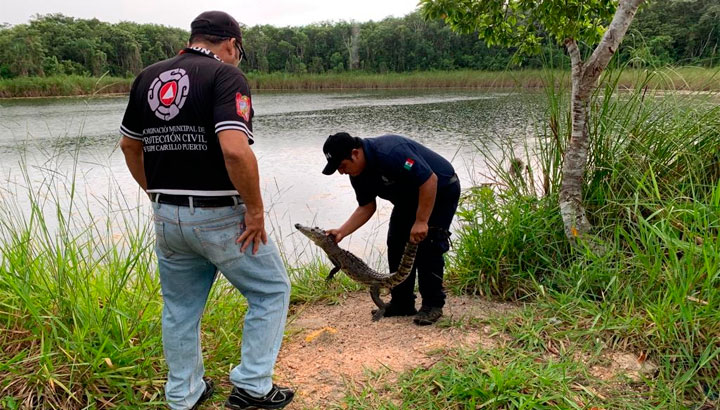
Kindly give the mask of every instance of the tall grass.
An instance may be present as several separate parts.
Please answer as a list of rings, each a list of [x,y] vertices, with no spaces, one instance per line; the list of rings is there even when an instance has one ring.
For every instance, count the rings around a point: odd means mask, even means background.
[[[92,402],[96,406],[141,398],[156,403],[161,396],[162,379],[159,359],[162,353],[158,316],[160,311],[158,282],[153,277],[152,251],[148,225],[135,222],[144,219],[126,212],[111,212],[99,217],[82,207],[74,181],[48,172],[41,181],[30,177],[25,166],[25,184],[4,189],[0,198],[0,250],[2,257],[0,268],[0,321],[2,328],[0,361],[1,405],[6,408],[81,408]],[[30,206],[24,209],[15,198],[26,198]]]
[[[378,73],[356,72],[314,74],[260,73],[250,73],[249,78],[252,88],[262,90],[303,90],[348,89],[399,88],[413,89],[418,88],[505,88],[509,87],[528,88],[536,88],[543,85],[538,70],[528,70],[493,72],[489,72],[465,70],[456,71],[436,71],[393,73]]]
[[[99,94],[129,93],[133,79],[116,77],[89,77],[73,75],[71,76],[31,77],[21,77],[10,79],[0,79],[0,98],[31,97],[76,96]]]
[[[468,191],[459,214],[464,223],[456,244],[454,257],[450,259],[451,280],[459,290],[508,299],[524,298],[537,301],[536,308],[553,317],[561,316],[564,324],[559,330],[533,320],[521,320],[511,326],[517,335],[543,335],[590,345],[602,339],[606,347],[641,352],[659,365],[659,375],[650,379],[641,395],[653,406],[676,408],[705,403],[717,403],[720,383],[720,113],[715,94],[665,94],[650,87],[659,80],[657,72],[638,77],[630,92],[620,92],[627,72],[614,70],[607,73],[591,102],[590,149],[584,198],[601,252],[589,248],[572,249],[564,238],[557,205],[561,156],[570,132],[566,89],[549,87],[547,118],[537,128],[537,139],[518,149],[501,144],[506,155],[487,159],[497,184]],[[515,346],[535,350],[520,337]],[[564,84],[551,76],[548,84]],[[487,147],[479,146],[480,151],[491,152]]]
[[[162,305],[153,249],[154,241],[150,211],[145,198],[138,198],[136,206],[113,187],[102,197],[89,197],[79,191],[75,172],[66,177],[54,170],[52,165],[35,166],[24,163],[21,181],[9,181],[0,188],[0,409],[31,408],[66,409],[123,407],[128,408],[158,408],[163,406],[166,369],[162,353],[160,316]],[[242,316],[247,308],[244,298],[222,278],[213,287],[203,320],[203,339],[208,375],[218,380],[226,379],[228,369],[239,360]],[[336,300],[343,293],[359,287],[341,274],[329,287],[318,273],[329,271],[319,253],[311,247],[302,256],[296,253],[282,253],[294,284],[292,294],[293,312],[301,303]],[[109,181],[108,186],[117,187],[116,181]]]
[[[331,72],[319,74],[265,73],[252,72],[247,74],[252,90],[323,90],[393,88],[410,89],[433,88],[542,88],[545,84],[545,71],[534,69],[494,72],[466,70],[387,73],[351,72],[335,73]],[[128,93],[133,79],[108,77],[97,78],[78,76],[55,76],[53,77],[20,77],[12,79],[0,79],[0,98],[27,97],[73,96],[99,94]],[[647,84],[650,88],[676,91],[699,90],[720,90],[720,83],[717,70],[697,67],[668,67],[655,70],[657,74]],[[618,86],[622,88],[636,87],[639,78],[644,77],[647,70],[629,69],[622,73]],[[564,72],[557,70],[555,76],[560,78]]]
[[[249,73],[251,88],[261,90],[312,90],[335,89],[416,88],[545,88],[547,71],[535,69],[523,69],[494,72],[466,70],[393,73],[377,73],[355,72],[314,74],[262,73]],[[655,70],[656,74],[647,85],[655,89],[663,89],[676,91],[685,90],[720,90],[720,86],[718,70],[695,67],[666,67]],[[623,71],[618,84],[619,88],[631,88],[637,86],[637,79],[646,75],[647,70],[635,69],[628,69]],[[557,70],[552,73],[556,79],[563,79],[565,85],[569,84],[569,79],[562,70]]]

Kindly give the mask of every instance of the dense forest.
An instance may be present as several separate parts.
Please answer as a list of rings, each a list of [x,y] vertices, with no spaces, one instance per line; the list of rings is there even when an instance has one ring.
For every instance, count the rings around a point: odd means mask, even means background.
[[[518,64],[525,67],[541,67],[552,56],[555,65],[564,63],[563,50],[549,45],[537,56],[513,60],[513,50],[487,46],[473,35],[456,35],[440,21],[424,21],[417,12],[401,18],[390,18],[377,22],[330,22],[297,27],[251,26],[243,30],[248,57],[242,67],[247,71],[305,73],[341,72],[351,70],[362,70],[368,72],[396,72],[457,69],[502,70]],[[27,76],[77,75],[98,76],[107,73],[112,76],[134,76],[145,66],[174,55],[184,46],[189,36],[186,30],[156,25],[125,22],[116,24],[52,14],[37,16],[28,24],[0,26],[0,78]],[[652,2],[641,10],[621,50],[620,57],[636,66],[677,64],[718,65],[720,58],[720,0],[667,0]]]

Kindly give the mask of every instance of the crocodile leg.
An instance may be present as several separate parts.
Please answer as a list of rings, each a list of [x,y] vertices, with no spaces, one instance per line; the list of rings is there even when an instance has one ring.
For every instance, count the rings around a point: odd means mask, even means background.
[[[336,261],[331,258],[329,258],[331,262],[332,262],[334,266],[330,271],[327,277],[326,278],[326,282],[330,282],[333,278],[336,273],[341,269],[341,265]]]
[[[372,320],[376,321],[383,317],[387,304],[383,302],[379,295],[380,293],[380,285],[371,285],[370,290],[370,295],[373,301],[379,308],[373,313]]]

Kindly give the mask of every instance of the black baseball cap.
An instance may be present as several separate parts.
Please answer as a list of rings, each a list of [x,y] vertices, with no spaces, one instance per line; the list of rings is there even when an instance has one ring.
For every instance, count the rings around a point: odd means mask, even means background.
[[[323,147],[323,151],[327,160],[327,164],[322,171],[323,174],[328,175],[332,175],[338,168],[342,160],[350,158],[352,150],[359,147],[359,139],[351,136],[345,132],[341,132],[329,136],[325,142]]]
[[[235,38],[240,48],[242,57],[245,53],[242,42],[242,35],[239,24],[233,17],[226,13],[221,11],[206,11],[197,16],[191,23],[191,36],[195,34],[203,34],[216,36],[226,38]]]

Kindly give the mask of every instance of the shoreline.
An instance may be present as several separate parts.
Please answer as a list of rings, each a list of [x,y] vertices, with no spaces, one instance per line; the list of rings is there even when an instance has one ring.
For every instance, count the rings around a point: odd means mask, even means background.
[[[537,91],[543,88],[540,86],[533,87],[489,86],[470,86],[466,87],[454,86],[430,86],[426,87],[348,87],[326,88],[306,88],[302,89],[298,88],[261,88],[253,90],[253,94],[259,94],[265,92],[291,92],[295,93],[318,92],[338,92],[354,90],[482,90],[504,90],[521,88],[521,89]],[[129,95],[129,92],[102,93],[88,94],[64,95],[36,96],[24,96],[0,97],[0,101],[27,100],[56,99],[106,98],[107,97],[121,97]]]
[[[338,92],[354,90],[358,91],[369,90],[471,90],[502,91],[506,90],[519,89],[531,91],[538,91],[542,89],[542,86],[533,87],[487,86],[460,87],[456,86],[450,86],[444,87],[438,86],[430,87],[363,87],[326,88],[318,89],[313,88],[301,89],[273,88],[262,89],[256,89],[254,93],[259,94],[267,92],[305,93],[310,92]],[[0,102],[7,101],[39,100],[56,99],[110,98],[114,97],[121,98],[129,95],[129,92],[64,95],[0,97]],[[707,90],[683,89],[660,89],[653,90],[665,94],[688,95],[707,95],[720,94],[720,87],[717,91],[713,89]],[[637,89],[630,87],[619,90],[622,93],[631,93]]]

